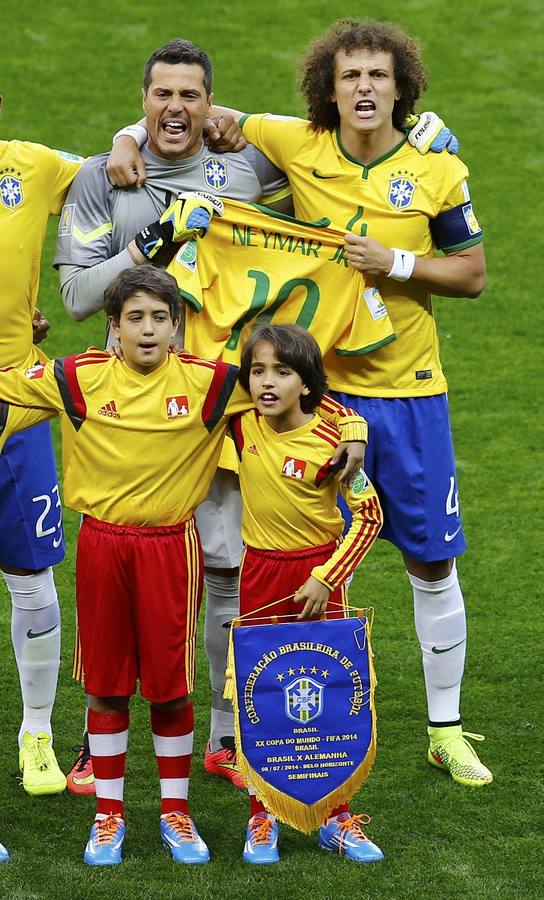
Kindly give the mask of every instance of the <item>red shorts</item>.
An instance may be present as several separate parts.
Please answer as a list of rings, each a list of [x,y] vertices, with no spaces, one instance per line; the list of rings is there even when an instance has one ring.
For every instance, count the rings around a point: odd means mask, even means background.
[[[271,616],[299,615],[305,604],[294,602],[292,596],[305,582],[311,574],[312,569],[328,560],[337,546],[336,541],[327,545],[296,551],[281,551],[263,550],[246,547],[243,553],[240,570],[240,615],[250,614],[245,621],[259,619],[259,624],[264,624]],[[347,614],[347,587],[343,585],[330,594],[327,609],[327,618],[344,618]],[[264,610],[258,612],[264,606],[273,603]]]
[[[76,566],[76,588],[77,610],[87,693],[98,697],[129,696],[135,693],[138,678],[142,696],[151,702],[162,703],[185,696],[192,691],[194,682],[196,626],[202,596],[203,574],[202,555],[197,531],[193,519],[176,526],[152,527],[120,526],[85,517],[79,533]]]

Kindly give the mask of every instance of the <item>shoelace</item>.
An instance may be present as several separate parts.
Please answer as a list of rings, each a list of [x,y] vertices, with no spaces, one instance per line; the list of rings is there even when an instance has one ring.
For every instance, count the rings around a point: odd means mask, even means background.
[[[73,768],[78,772],[82,772],[85,768],[90,758],[90,751],[84,746],[80,746],[76,745],[72,747],[72,751],[78,754],[76,761]]]
[[[485,737],[480,734],[465,732],[461,732],[460,734],[452,735],[446,737],[440,740],[438,746],[443,746],[447,751],[449,745],[461,739],[469,738],[476,741],[484,741]],[[478,759],[476,752],[472,746],[465,740],[464,742],[466,750],[468,750],[472,756]]]
[[[95,842],[96,844],[101,845],[112,843],[116,836],[119,826],[118,819],[113,815],[109,815],[104,819],[94,821],[97,827]]]
[[[196,840],[196,837],[192,821],[187,815],[180,813],[173,812],[165,816],[164,819],[173,830],[181,842],[192,842]]]
[[[344,841],[348,834],[360,841],[367,841],[368,839],[362,829],[361,824],[368,825],[371,821],[371,817],[364,813],[357,815],[351,816],[345,820],[338,822],[339,828],[341,832],[340,836],[339,853],[341,853]]]
[[[251,838],[253,844],[266,844],[270,842],[270,836],[274,824],[267,816],[256,814],[250,824]]]
[[[44,741],[40,738],[36,738],[31,749],[34,757],[33,761],[35,766],[40,771],[47,770],[49,762],[46,756],[47,747]]]

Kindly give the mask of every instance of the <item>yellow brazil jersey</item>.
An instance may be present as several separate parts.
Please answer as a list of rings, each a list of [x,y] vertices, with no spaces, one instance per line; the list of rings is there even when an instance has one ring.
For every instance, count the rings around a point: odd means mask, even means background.
[[[381,509],[375,490],[361,470],[351,488],[340,487],[353,516],[353,522],[345,538],[341,541],[344,522],[337,504],[338,482],[330,470],[330,459],[340,439],[337,428],[316,414],[307,424],[288,432],[278,433],[269,426],[265,417],[252,410],[231,419],[231,430],[240,459],[240,482],[243,502],[242,537],[246,545],[259,549],[294,551],[337,541],[338,545],[326,563],[314,568],[312,574],[331,589],[339,587],[358,565],[376,538],[382,523]]]
[[[473,212],[467,185],[468,169],[458,158],[447,153],[422,155],[404,139],[386,155],[366,166],[352,157],[343,147],[337,132],[315,131],[306,120],[268,116],[252,115],[242,119],[244,135],[289,176],[297,216],[310,220],[327,216],[335,229],[369,236],[389,247],[400,247],[421,256],[433,256],[438,249],[450,254],[480,241],[482,233]],[[335,389],[362,396],[398,397],[431,395],[444,392],[447,388],[439,357],[439,345],[429,293],[411,281],[402,283],[386,278],[379,278],[378,286],[397,335],[395,342],[361,358],[329,352],[325,361],[330,385]]]
[[[27,369],[5,369],[0,372],[0,399],[19,406],[41,408],[45,418],[50,418],[52,409],[61,415],[65,504],[77,511],[114,524],[141,525],[168,525],[187,520],[206,497],[216,468],[228,422],[228,416],[251,406],[251,400],[237,382],[238,369],[225,363],[203,359],[187,354],[170,353],[164,363],[152,373],[142,376],[106,353],[92,348],[86,353],[35,365]],[[366,440],[366,421],[330,400],[330,419],[338,426],[345,424],[345,440]],[[14,417],[14,429],[21,426],[21,421]],[[10,432],[10,415],[4,432]]]
[[[314,335],[323,353],[334,347],[357,356],[364,355],[394,340],[394,334],[388,314],[372,279],[366,279],[347,264],[342,251],[343,233],[318,225],[310,225],[260,207],[224,199],[224,216],[215,218],[205,239],[186,243],[181,247],[168,270],[174,275],[187,302],[185,345],[190,351],[199,355],[238,364],[243,343],[256,323],[271,321],[276,324],[296,322]]]
[[[0,312],[2,324],[0,331],[0,366],[14,365],[18,366],[29,365],[37,358],[32,346],[32,319],[37,303],[42,248],[49,216],[60,214],[67,191],[82,161],[79,157],[65,155],[41,145],[16,141],[0,141],[0,245],[2,249],[0,257]]]

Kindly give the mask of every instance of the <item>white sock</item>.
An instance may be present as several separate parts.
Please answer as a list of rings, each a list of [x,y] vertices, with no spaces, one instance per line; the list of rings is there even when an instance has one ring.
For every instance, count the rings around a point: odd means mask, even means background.
[[[19,673],[23,703],[23,719],[19,734],[19,746],[22,746],[23,733],[28,732],[33,735],[44,732],[51,736],[51,714],[55,698],[60,659],[60,611],[51,566],[37,573],[25,576],[2,573],[12,600],[12,619],[11,628],[12,640]]]
[[[464,602],[454,563],[451,573],[447,578],[434,582],[428,582],[407,573],[413,589],[415,626],[421,647],[429,718],[430,722],[458,722],[460,717],[460,690],[464,667],[467,634]]]
[[[223,576],[205,572],[206,594],[205,635],[205,648],[209,664],[212,693],[210,732],[210,747],[213,753],[222,748],[221,738],[234,736],[234,716],[230,702],[223,698],[227,660],[229,628],[224,626],[237,616],[239,609],[238,576]]]
[[[222,738],[231,738],[234,742],[234,714],[232,710],[228,711],[216,708],[212,706],[210,712],[210,748],[212,752],[222,749],[230,749],[230,747],[224,748],[221,742]]]

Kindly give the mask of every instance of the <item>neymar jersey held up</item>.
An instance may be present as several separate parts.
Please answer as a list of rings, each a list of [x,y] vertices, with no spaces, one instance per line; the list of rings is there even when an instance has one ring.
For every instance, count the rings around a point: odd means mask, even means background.
[[[272,202],[289,191],[286,177],[254,147],[249,146],[239,153],[217,154],[204,146],[196,155],[180,160],[168,160],[153,155],[145,145],[141,150],[147,173],[146,181],[141,188],[117,189],[110,184],[106,171],[107,153],[88,159],[69,192],[59,225],[55,265],[61,267],[62,293],[65,306],[76,319],[83,319],[103,309],[104,289],[119,272],[135,265],[126,247],[139,231],[159,218],[180,191],[205,191],[247,202]]]
[[[242,537],[247,546],[263,550],[295,551],[324,545],[341,540],[344,521],[337,504],[338,481],[330,472],[330,458],[340,440],[339,430],[316,414],[308,424],[287,432],[277,433],[255,409],[231,419],[231,430],[240,460],[240,482],[243,500]],[[353,516],[351,527],[328,561],[312,570],[312,575],[332,590],[342,585],[348,576],[352,574],[376,538],[382,522],[380,505],[374,489],[361,469],[351,488],[340,487]]]
[[[309,221],[325,216],[330,219],[334,228],[370,237],[389,247],[400,247],[421,256],[432,256],[437,249],[447,254],[474,245],[482,239],[482,232],[473,213],[467,184],[468,170],[458,158],[447,153],[422,155],[404,139],[386,155],[366,166],[351,156],[341,143],[339,132],[315,131],[306,120],[264,115],[251,115],[242,119],[243,134],[289,176],[296,215]],[[414,397],[443,393],[447,388],[439,357],[439,347],[430,294],[412,281],[403,283],[380,277],[378,285],[397,335],[397,341],[361,359],[328,353],[325,362],[331,388],[360,396],[393,397]]]
[[[364,277],[346,263],[343,252],[343,233],[326,227],[327,221],[311,225],[261,207],[225,200],[223,218],[215,217],[205,239],[189,241],[182,246],[167,270],[176,278],[187,304],[185,344],[195,354],[238,364],[243,344],[254,324],[271,321],[275,324],[295,322],[313,334],[324,354],[327,350],[361,356],[394,340],[393,327],[373,279]]]
[[[80,167],[81,159],[63,154],[42,145],[15,140],[0,142],[0,242],[2,249],[0,256],[0,311],[2,323],[0,330],[0,366],[26,366],[35,361],[37,355],[32,343],[32,322],[37,303],[40,275],[41,253],[49,215],[59,215],[69,186]]]
[[[97,519],[119,525],[174,525],[191,518],[196,506],[205,499],[215,472],[230,415],[252,406],[250,398],[237,383],[238,368],[219,362],[206,360],[186,354],[171,353],[158,369],[146,375],[136,373],[115,357],[91,347],[86,353],[37,365],[27,370],[13,369],[0,371],[0,398],[10,403],[44,409],[44,418],[50,417],[52,409],[61,415],[65,503],[71,508]],[[345,440],[366,440],[365,420],[330,400],[324,414],[340,427]]]

